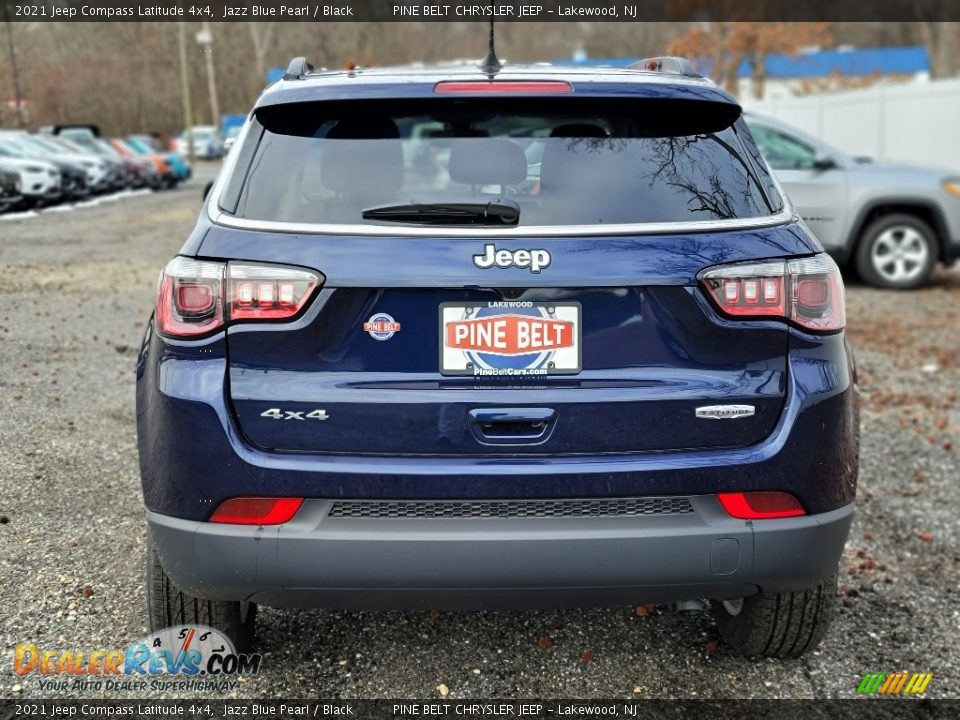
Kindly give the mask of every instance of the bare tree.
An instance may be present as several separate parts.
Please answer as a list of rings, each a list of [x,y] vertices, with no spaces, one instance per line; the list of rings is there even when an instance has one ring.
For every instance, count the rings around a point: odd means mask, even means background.
[[[121,23],[12,23],[22,94],[29,109],[31,126],[71,121],[98,123],[108,135],[139,131],[180,132],[183,120],[176,23],[127,22]],[[264,87],[269,68],[284,68],[292,57],[306,54],[318,67],[341,68],[349,61],[366,66],[483,57],[486,41],[486,24],[477,22],[331,23],[215,23],[219,107],[225,113],[246,113]],[[714,78],[728,85],[736,81],[736,68],[745,60],[753,64],[756,89],[762,93],[766,52],[796,50],[820,37],[803,26],[765,23],[497,23],[497,50],[501,58],[514,62],[565,59],[582,49],[591,57],[638,57],[675,52],[713,60]],[[839,23],[831,29],[836,41],[864,46],[927,44],[935,76],[956,72],[960,51],[956,24],[918,23]],[[204,50],[191,39],[197,24],[192,24],[187,51],[187,69],[193,107],[209,107]],[[0,77],[8,87],[12,70],[8,52],[0,52]]]

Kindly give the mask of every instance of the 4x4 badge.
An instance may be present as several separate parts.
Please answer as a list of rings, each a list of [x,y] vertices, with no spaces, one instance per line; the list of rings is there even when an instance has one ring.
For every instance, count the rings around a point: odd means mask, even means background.
[[[551,254],[545,249],[523,249],[513,250],[503,249],[497,250],[494,244],[489,243],[484,245],[484,254],[473,255],[473,262],[477,268],[486,269],[495,266],[502,268],[516,267],[521,268],[528,268],[531,273],[537,274],[551,265]]]

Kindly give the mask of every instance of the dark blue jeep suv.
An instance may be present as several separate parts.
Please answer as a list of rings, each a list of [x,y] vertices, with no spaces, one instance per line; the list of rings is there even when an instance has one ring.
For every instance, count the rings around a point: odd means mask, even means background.
[[[471,608],[711,601],[721,635],[745,655],[796,657],[820,642],[834,612],[838,564],[851,520],[858,465],[858,412],[855,371],[844,337],[844,289],[836,266],[795,213],[765,164],[733,98],[674,58],[658,58],[631,69],[582,71],[537,65],[481,70],[471,66],[318,72],[300,58],[257,101],[185,245],[165,269],[138,363],[137,410],[142,481],[149,533],[147,572],[151,624],[156,628],[193,621],[221,629],[244,648],[252,642],[255,607]]]

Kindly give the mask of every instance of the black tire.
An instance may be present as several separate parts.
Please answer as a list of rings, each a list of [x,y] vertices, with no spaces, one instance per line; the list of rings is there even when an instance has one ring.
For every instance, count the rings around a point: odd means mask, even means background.
[[[816,586],[804,591],[780,593],[762,593],[743,599],[739,611],[735,615],[723,602],[713,601],[712,608],[721,636],[726,643],[745,656],[772,658],[796,658],[817,647],[825,635],[833,619],[837,601],[837,575],[833,574]]]
[[[939,246],[936,234],[926,222],[914,215],[897,213],[881,217],[873,221],[863,230],[856,249],[855,261],[857,272],[864,281],[876,287],[899,289],[912,289],[920,286],[928,281],[935,267],[939,254]],[[917,243],[922,244],[925,258],[921,261],[910,260],[910,275],[897,279],[895,270],[888,272],[878,267],[875,253],[883,249],[878,246],[886,239],[904,237],[904,233],[908,233],[911,239],[911,247]]]
[[[193,624],[209,626],[221,632],[232,640],[237,653],[246,653],[252,650],[254,643],[256,604],[233,601],[209,600],[193,596],[176,586],[165,571],[156,552],[148,547],[146,572],[148,611],[151,630],[156,631],[168,627],[184,624]]]

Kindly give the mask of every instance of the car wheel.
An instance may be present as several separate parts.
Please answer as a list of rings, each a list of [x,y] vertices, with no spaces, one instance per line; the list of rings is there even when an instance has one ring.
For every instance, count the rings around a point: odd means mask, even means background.
[[[747,657],[796,658],[815,648],[823,638],[834,616],[837,599],[837,575],[833,574],[816,586],[805,591],[776,593],[763,593],[733,601],[713,601],[712,610],[723,641]]]
[[[882,217],[873,222],[864,230],[858,246],[856,259],[857,269],[862,279],[873,286],[900,289],[916,288],[926,282],[932,273],[937,259],[937,246],[936,235],[929,225],[915,216],[904,214],[895,214]]]
[[[256,604],[234,601],[211,600],[196,597],[179,588],[166,573],[155,550],[148,548],[146,575],[149,620],[152,631],[183,624],[204,625],[216,629],[231,639],[238,654],[250,652],[254,643]]]

